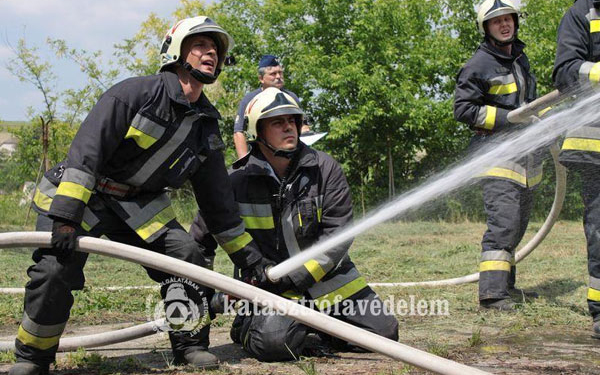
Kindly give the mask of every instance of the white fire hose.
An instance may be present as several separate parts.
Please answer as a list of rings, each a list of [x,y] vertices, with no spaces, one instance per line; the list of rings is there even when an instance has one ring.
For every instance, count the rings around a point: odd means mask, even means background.
[[[79,237],[78,242],[79,251],[108,256],[132,262],[191,280],[240,298],[246,299],[262,307],[269,307],[274,311],[288,316],[306,325],[366,349],[432,372],[445,375],[463,375],[490,374],[481,370],[461,364],[391,340],[367,331],[263,290],[213,271],[157,253],[135,247],[106,240],[89,237]],[[50,232],[14,232],[0,234],[0,248],[15,247],[50,247]],[[80,344],[74,337],[70,344],[76,347],[89,344],[89,340],[84,338]],[[145,323],[146,327],[154,323]]]

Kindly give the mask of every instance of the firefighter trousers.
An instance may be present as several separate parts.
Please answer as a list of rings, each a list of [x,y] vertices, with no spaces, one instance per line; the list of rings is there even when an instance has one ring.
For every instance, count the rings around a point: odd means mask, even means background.
[[[303,352],[306,336],[310,332],[310,328],[288,317],[267,311],[256,314],[253,312],[246,315],[238,314],[232,326],[231,337],[234,342],[242,344],[243,348],[259,361],[284,361],[298,359]],[[349,298],[331,307],[329,315],[348,323],[393,340],[398,341],[398,322],[392,312],[384,312],[383,303],[370,287],[366,287]],[[336,338],[320,333],[321,338],[331,342],[331,345],[337,349],[346,350],[352,350],[358,347]]]
[[[25,285],[24,314],[16,339],[16,352],[17,360],[45,365],[54,362],[60,337],[66,325],[74,300],[71,291],[83,289],[85,281],[83,269],[88,257],[88,253],[74,252],[68,259],[57,259],[53,249],[40,249],[35,250],[32,257],[35,262],[27,271],[30,281]],[[168,224],[168,230],[152,243],[146,243],[97,197],[93,195],[89,204],[99,221],[86,235],[97,237],[104,235],[114,241],[146,249],[201,266],[205,265],[204,256],[201,248],[176,220]],[[166,273],[146,268],[148,275],[154,280],[161,283],[161,293],[169,320],[168,301],[173,300],[203,314],[210,312],[204,311],[215,290]],[[208,349],[210,326],[204,318],[201,325],[195,325],[193,330],[183,331],[172,328],[169,333],[174,354],[180,357],[190,351]],[[44,214],[38,214],[36,231],[52,231],[52,220]],[[118,272],[113,276],[118,278]]]
[[[587,243],[588,266],[589,280],[587,299],[589,311],[595,321],[600,320],[600,185],[598,182],[598,176],[600,176],[600,166],[590,165],[585,165],[585,167],[579,169],[582,185],[582,196],[584,207],[583,225]]]
[[[479,284],[479,300],[510,298],[508,289],[514,288],[516,275],[515,258],[515,249],[523,237],[528,225],[533,200],[532,198],[533,192],[527,188],[506,180],[496,179],[483,179],[483,196],[485,211],[487,215],[487,231],[483,234]]]

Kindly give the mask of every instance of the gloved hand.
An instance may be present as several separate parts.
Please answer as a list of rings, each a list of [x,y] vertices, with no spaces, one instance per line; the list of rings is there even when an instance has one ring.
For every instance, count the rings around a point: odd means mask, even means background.
[[[246,268],[241,270],[241,277],[242,281],[252,285],[263,289],[270,284],[269,280],[266,273],[267,268],[275,265],[275,262],[263,257],[261,260]]]
[[[78,229],[78,225],[73,222],[63,219],[55,219],[53,222],[51,243],[56,255],[60,259],[67,259],[72,255],[76,248],[76,238],[83,233]]]

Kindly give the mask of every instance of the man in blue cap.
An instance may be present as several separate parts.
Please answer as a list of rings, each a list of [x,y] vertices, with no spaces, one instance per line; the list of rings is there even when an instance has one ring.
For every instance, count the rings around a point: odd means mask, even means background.
[[[290,91],[283,88],[284,84],[284,70],[277,57],[273,55],[263,55],[259,61],[258,72],[258,76],[261,86],[257,89],[246,94],[240,103],[234,125],[234,135],[233,137],[237,155],[239,159],[248,153],[248,148],[244,131],[244,114],[247,104],[258,94],[268,87],[274,87],[279,89],[288,94],[299,104],[299,100],[297,96]]]

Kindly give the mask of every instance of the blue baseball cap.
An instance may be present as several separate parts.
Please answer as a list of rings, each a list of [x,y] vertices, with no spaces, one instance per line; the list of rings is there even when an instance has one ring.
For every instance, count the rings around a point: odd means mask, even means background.
[[[277,57],[273,55],[263,55],[260,60],[259,63],[259,68],[267,67],[272,66],[277,66],[281,65]]]

